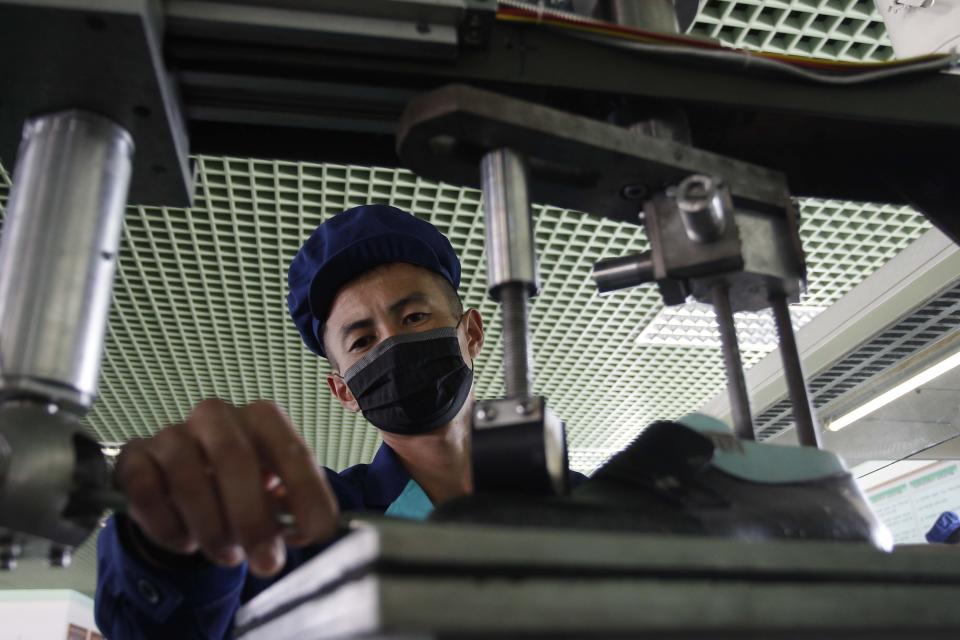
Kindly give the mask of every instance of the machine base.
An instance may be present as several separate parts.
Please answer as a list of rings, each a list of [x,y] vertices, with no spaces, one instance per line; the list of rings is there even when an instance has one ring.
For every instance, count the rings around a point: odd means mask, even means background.
[[[240,640],[338,638],[483,638],[524,636],[532,638],[709,637],[819,638],[842,637],[900,638],[943,637],[960,632],[960,554],[951,548],[924,546],[883,553],[861,543],[782,541],[744,542],[712,538],[526,529],[378,520],[353,521],[351,533],[247,604],[237,614],[235,633]]]

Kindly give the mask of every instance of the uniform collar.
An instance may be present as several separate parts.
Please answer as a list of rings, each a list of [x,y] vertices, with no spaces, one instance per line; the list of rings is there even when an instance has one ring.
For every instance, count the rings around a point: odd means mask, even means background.
[[[368,468],[364,488],[364,503],[370,507],[380,507],[385,509],[399,497],[411,479],[410,475],[395,452],[385,443],[383,443]]]

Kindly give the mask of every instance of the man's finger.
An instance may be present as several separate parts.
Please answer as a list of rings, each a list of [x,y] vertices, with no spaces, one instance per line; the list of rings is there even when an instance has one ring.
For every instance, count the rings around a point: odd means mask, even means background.
[[[129,515],[137,524],[149,540],[160,547],[176,553],[191,553],[197,549],[196,542],[189,537],[186,527],[167,495],[167,490],[163,476],[155,461],[145,450],[147,441],[133,440],[125,445],[118,459],[114,474],[114,481],[119,490],[127,497]]]
[[[225,516],[230,529],[249,559],[251,572],[260,576],[271,576],[281,569],[285,560],[285,549],[272,515],[262,483],[261,463],[241,424],[237,408],[219,400],[207,400],[197,405],[188,419],[187,427],[194,439],[199,442],[206,458],[212,468],[219,490]]]
[[[333,536],[336,530],[338,509],[337,502],[322,470],[317,466],[309,449],[297,433],[286,414],[271,402],[259,401],[242,408],[243,424],[260,455],[269,465],[269,470],[279,476],[286,494],[285,501],[295,523],[295,531],[288,538],[292,544],[306,544],[325,540]]]
[[[242,561],[243,555],[235,545],[225,520],[216,482],[206,471],[208,465],[197,442],[193,440],[184,425],[177,425],[164,430],[153,439],[149,451],[162,469],[171,500],[179,513],[191,537],[198,541],[200,548],[208,558],[219,564],[233,566]]]

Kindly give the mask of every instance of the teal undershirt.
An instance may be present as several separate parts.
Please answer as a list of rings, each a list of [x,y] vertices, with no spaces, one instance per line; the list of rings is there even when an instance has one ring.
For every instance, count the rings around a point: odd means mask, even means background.
[[[433,510],[434,506],[430,499],[418,483],[411,478],[398,498],[391,503],[384,514],[388,516],[413,520],[426,520]]]

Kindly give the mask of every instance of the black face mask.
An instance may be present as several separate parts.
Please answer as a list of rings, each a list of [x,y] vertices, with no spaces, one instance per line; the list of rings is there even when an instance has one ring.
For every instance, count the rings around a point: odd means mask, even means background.
[[[457,327],[448,327],[417,333],[397,335],[384,340],[346,371],[343,378],[356,399],[365,418],[379,429],[392,433],[410,435],[429,433],[449,422],[463,407],[472,386],[474,372],[463,360],[457,335]]]

